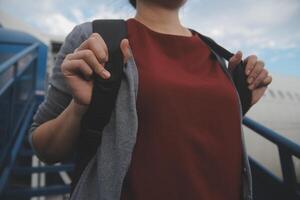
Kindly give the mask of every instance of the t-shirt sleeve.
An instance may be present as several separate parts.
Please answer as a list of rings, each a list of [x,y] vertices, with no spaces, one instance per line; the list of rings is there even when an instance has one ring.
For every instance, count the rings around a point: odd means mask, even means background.
[[[36,128],[45,122],[55,118],[62,113],[69,104],[72,99],[72,95],[70,90],[65,81],[63,75],[61,71],[61,65],[66,55],[73,52],[83,41],[87,39],[92,32],[92,26],[91,22],[85,22],[74,27],[72,31],[68,34],[57,55],[54,66],[52,70],[52,74],[49,81],[43,102],[39,105],[37,110],[33,117],[32,123],[28,131],[28,140],[35,154],[39,155],[38,154],[33,145],[32,140],[32,134]]]

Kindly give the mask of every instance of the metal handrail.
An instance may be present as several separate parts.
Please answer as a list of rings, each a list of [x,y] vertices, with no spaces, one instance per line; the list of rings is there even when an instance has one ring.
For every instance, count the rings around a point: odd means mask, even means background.
[[[300,145],[284,137],[280,134],[271,129],[266,127],[259,123],[247,117],[244,117],[243,122],[244,125],[257,133],[268,140],[272,141],[275,144],[285,149],[295,156],[299,158],[300,158]]]
[[[39,42],[38,44],[37,42],[33,44],[28,47],[27,47],[23,50],[7,60],[1,64],[0,65],[0,74],[1,74],[6,71],[6,70],[17,62],[22,58],[24,57],[33,51],[37,48],[38,48],[39,44]]]
[[[13,56],[9,59],[1,64],[0,67],[0,78],[2,73],[4,73],[11,68],[13,69],[13,73],[5,83],[1,86],[0,91],[0,97],[10,88],[14,89],[14,85],[23,75],[26,71],[26,70],[30,68],[32,63],[38,59],[37,55],[39,43],[34,43],[20,52]],[[17,64],[21,59],[29,55],[32,55],[32,52],[36,52],[23,66],[21,70],[19,72],[18,66],[19,68],[19,64]],[[33,77],[33,80],[35,84],[37,66],[35,66]],[[11,95],[12,99],[10,99],[11,104],[15,103],[14,102],[14,94],[12,93]],[[32,92],[31,96],[35,94]],[[3,160],[0,160],[0,164],[1,162]],[[22,116],[24,113],[23,111]],[[34,91],[34,87],[33,90],[31,90]]]
[[[20,132],[17,138],[16,139],[15,147],[14,150],[12,150],[10,159],[8,161],[5,168],[2,173],[0,177],[0,194],[2,193],[5,187],[15,161],[18,152],[20,148],[28,127],[28,125],[30,122],[31,118],[33,115],[36,107],[35,102],[34,104],[30,104],[32,105],[27,109],[26,115],[24,118],[24,122],[20,128]]]
[[[0,63],[0,98],[5,104],[5,109],[2,113],[3,119],[5,119],[1,124],[3,132],[1,130],[2,141],[1,146],[0,163],[0,200],[6,189],[9,182],[10,176],[14,169],[16,160],[22,147],[30,126],[31,121],[39,103],[41,103],[38,96],[36,96],[37,90],[41,95],[44,90],[44,83],[46,72],[47,50],[47,46],[34,38],[24,39],[28,42],[20,45],[22,41],[16,40],[16,42],[8,42],[11,38],[5,36],[10,33],[2,32],[3,37],[0,42],[1,54],[12,56]],[[21,37],[26,37],[26,34],[21,34]]]
[[[4,137],[7,141],[4,148],[2,150],[0,160],[0,193],[2,192],[5,186],[7,181],[10,174],[25,135],[32,116],[33,116],[36,104],[34,100],[35,97],[34,94],[37,76],[36,77],[36,72],[38,68],[38,64],[40,43],[39,42],[35,42],[14,55],[7,60],[0,64],[0,77],[4,75],[4,79],[2,79],[3,84],[0,89],[0,98],[9,98],[8,108],[8,113],[1,113],[3,114],[7,114],[6,118],[9,119],[8,128],[3,134],[5,134]],[[13,111],[12,106],[19,102],[17,95],[18,90],[20,81],[25,81],[21,78],[25,76],[27,72],[29,73],[33,80],[29,80],[27,99],[21,101],[20,106],[18,110],[18,116]],[[25,63],[20,65],[20,61],[27,56],[29,56]],[[8,77],[4,74],[9,70],[12,72]],[[9,94],[9,97],[3,96],[3,95]],[[32,71],[29,71],[31,68],[33,68]],[[18,132],[18,134],[14,133]]]
[[[300,145],[299,145],[288,139],[282,136],[278,133],[247,117],[244,117],[243,122],[244,125],[254,131],[261,136],[277,145],[280,161],[282,174],[283,176],[283,181],[282,183],[284,184],[288,191],[292,193],[300,199],[300,191],[299,184],[297,180],[295,168],[293,160],[293,156],[300,158]],[[264,168],[264,172],[266,173],[266,171]],[[275,180],[273,176],[272,178],[274,180]]]

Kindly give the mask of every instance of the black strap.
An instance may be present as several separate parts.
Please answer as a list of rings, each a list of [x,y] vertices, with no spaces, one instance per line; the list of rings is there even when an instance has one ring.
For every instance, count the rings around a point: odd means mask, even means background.
[[[93,32],[99,33],[104,40],[108,48],[109,59],[105,66],[105,68],[111,73],[111,77],[108,79],[104,79],[93,71],[93,83],[94,83],[91,102],[81,121],[81,127],[75,159],[75,167],[72,178],[71,190],[71,194],[89,160],[96,154],[97,148],[101,142],[102,131],[109,121],[115,104],[123,73],[123,55],[120,48],[121,39],[127,38],[127,28],[124,20],[95,20],[93,23]]]
[[[116,97],[120,86],[121,81],[121,77],[123,74],[123,55],[121,51],[120,46],[121,40],[127,37],[126,25],[124,20],[94,20],[93,23],[93,32],[99,33],[104,40],[108,48],[109,60],[105,65],[105,69],[106,69],[111,73],[111,77],[108,79],[104,79],[98,75],[94,71],[94,85],[92,95],[92,99],[88,109],[82,121],[82,127],[85,131],[90,132],[94,135],[94,132],[101,132],[110,119],[111,113],[115,104]]]
[[[246,74],[245,73],[245,64],[242,60],[237,67],[231,72],[230,72],[234,83],[239,94],[242,106],[242,110],[243,116],[250,109],[251,105],[252,94],[248,87],[247,78]],[[189,29],[193,32],[199,35],[200,38],[214,51],[220,56],[224,58],[228,61],[230,60],[230,59],[234,54],[224,48],[216,43],[215,41],[208,37],[203,35],[192,29]]]

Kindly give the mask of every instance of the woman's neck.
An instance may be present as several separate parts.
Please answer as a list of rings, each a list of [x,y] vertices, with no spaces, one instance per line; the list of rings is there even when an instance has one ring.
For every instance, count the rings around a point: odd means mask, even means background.
[[[179,18],[179,10],[177,9],[169,9],[156,5],[145,2],[139,1],[137,4],[137,10],[136,14],[134,18],[147,26],[153,30],[159,32],[169,34],[188,36],[191,36],[192,34],[189,30],[181,25]]]

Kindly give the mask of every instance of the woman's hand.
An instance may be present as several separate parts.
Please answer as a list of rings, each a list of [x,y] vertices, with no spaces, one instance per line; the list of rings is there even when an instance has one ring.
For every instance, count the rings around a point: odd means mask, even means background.
[[[105,69],[105,64],[109,58],[107,45],[105,43],[102,37],[97,33],[93,33],[90,37],[81,44],[73,53],[66,55],[66,56],[61,66],[61,70],[73,96],[74,102],[82,107],[87,108],[91,101],[93,82],[91,79],[93,72],[94,71],[104,79],[109,79],[110,75],[109,71]],[[129,47],[129,43],[127,39],[123,39],[121,42],[120,47],[124,55],[124,63],[127,62],[130,55]]]
[[[268,71],[264,68],[265,63],[261,60],[258,60],[257,56],[256,55],[252,55],[247,57],[244,61],[246,65],[245,69],[245,73],[247,77],[248,88],[252,91],[252,97],[251,106],[258,102],[258,100],[262,97],[266,90],[268,85],[272,82],[272,77],[268,75]],[[230,59],[229,64],[229,70],[231,71],[241,62],[242,58],[242,53],[243,52],[239,51]]]

